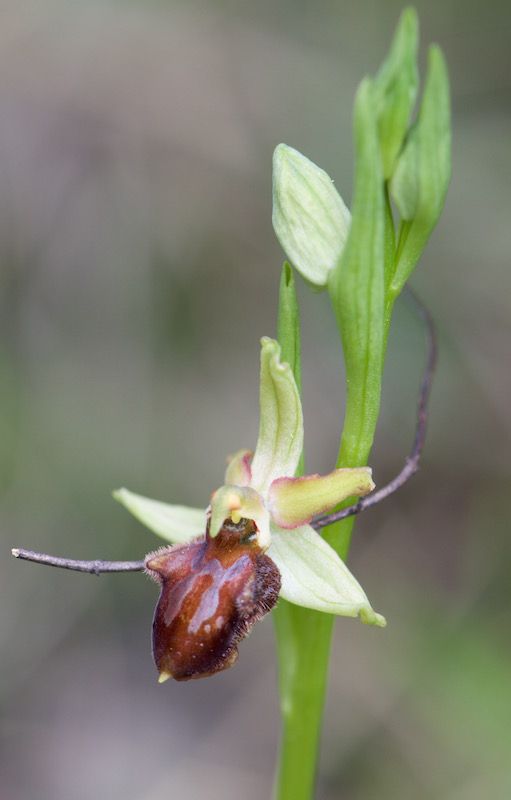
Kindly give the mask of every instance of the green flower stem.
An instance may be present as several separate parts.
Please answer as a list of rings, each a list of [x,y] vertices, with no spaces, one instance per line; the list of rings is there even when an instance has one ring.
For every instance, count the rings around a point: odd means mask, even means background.
[[[357,151],[357,170],[351,231],[340,263],[330,277],[329,291],[342,336],[348,380],[346,411],[337,467],[367,465],[379,411],[385,338],[384,331],[385,266],[390,274],[393,269],[385,264],[392,259],[394,246],[392,214],[389,200],[384,195],[376,120],[374,115],[371,83],[365,80],[359,89],[355,109],[355,135]],[[308,800],[312,797],[328,673],[333,617],[280,603],[275,615],[279,663],[279,681],[283,726],[276,794],[277,800]],[[292,270],[284,264],[280,293],[278,334],[284,360],[288,360],[296,376],[300,376],[299,322]],[[344,560],[347,556],[355,519],[346,519],[327,528],[323,535]]]
[[[279,761],[275,792],[276,800],[309,800],[313,796],[322,719],[328,675],[331,640],[334,616],[303,608],[281,600],[273,615],[276,633],[279,664],[279,685],[282,722],[282,728]]]
[[[347,241],[339,241],[341,256],[333,267],[327,264],[327,285],[342,341],[346,371],[346,408],[337,467],[356,467],[367,465],[379,416],[383,367],[394,304],[417,262],[441,212],[450,175],[450,127],[449,88],[446,65],[438,46],[430,47],[425,88],[417,122],[409,128],[418,88],[417,64],[418,24],[414,9],[406,9],[402,15],[389,54],[373,82],[365,78],[356,94],[354,124],[356,159],[355,186],[351,225]],[[276,800],[309,800],[313,795],[318,749],[327,682],[333,617],[281,602],[274,613],[279,664],[279,684],[283,725],[276,789]],[[277,219],[276,231],[284,247],[302,240],[293,235],[307,229],[306,245],[290,256],[306,279],[323,286],[323,280],[314,281],[315,257],[309,265],[310,246],[316,236],[315,252],[322,252],[326,241],[335,252],[335,236],[325,237],[320,218],[311,226],[309,213],[300,215],[300,206],[290,200],[284,192],[301,198],[305,186],[280,185],[278,179],[274,193],[288,228]],[[280,290],[278,335],[284,359],[292,366],[298,385],[300,380],[300,344],[298,309],[291,266],[284,264]],[[355,517],[351,517],[329,526],[322,534],[343,560],[347,559]],[[306,170],[310,185],[314,176],[308,161],[292,153],[295,167]],[[391,197],[400,216],[397,239]]]
[[[385,260],[390,259],[393,248],[393,227],[390,203],[384,196],[376,122],[372,108],[371,84],[366,80],[358,92],[355,111],[355,133],[358,159],[353,216],[350,235],[339,268],[333,271],[329,285],[330,295],[342,336],[348,379],[346,412],[337,466],[359,466],[367,464],[379,411],[385,338],[384,334]],[[279,665],[279,684],[283,725],[276,791],[276,800],[310,800],[313,794],[322,718],[325,698],[334,617],[280,603],[274,614],[275,619]],[[284,264],[280,290],[278,336],[284,360],[288,360],[298,380],[300,375],[299,319],[292,270]],[[347,556],[355,519],[346,519],[327,528],[323,535],[344,560]]]
[[[319,740],[326,687],[333,617],[294,605],[281,599],[273,614],[275,626],[279,667],[279,684],[282,724],[280,755],[275,791],[277,800],[309,800],[313,793]],[[285,263],[282,270],[279,299],[278,328],[278,337],[282,350],[282,359],[291,365],[299,389],[301,382],[301,364],[299,314],[293,271],[289,264]],[[297,473],[303,474],[304,460],[303,454]]]
[[[313,796],[322,719],[327,685],[334,617],[298,606],[281,600],[273,613],[276,634],[279,669],[279,686],[282,722],[282,729],[279,762],[275,788],[276,800],[309,800]],[[283,267],[280,287],[278,337],[282,350],[282,358],[291,365],[299,387],[301,372],[299,317],[293,271],[286,262]],[[346,554],[354,521],[351,517],[332,527],[336,530],[327,532],[326,539],[337,539],[336,548],[343,558]],[[298,472],[303,474],[303,456]]]

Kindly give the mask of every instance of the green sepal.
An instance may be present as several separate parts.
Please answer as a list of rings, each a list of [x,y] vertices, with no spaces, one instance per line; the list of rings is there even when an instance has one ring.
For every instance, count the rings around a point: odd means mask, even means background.
[[[162,538],[172,543],[185,543],[206,532],[206,509],[198,509],[185,506],[168,504],[133,493],[125,488],[122,488],[113,492],[113,497],[144,525]]]
[[[347,567],[330,545],[309,525],[302,526],[293,531],[280,530],[277,526],[272,525],[272,538],[268,554],[276,564],[281,574],[281,587],[280,596],[292,603],[308,608],[340,616],[355,617],[359,616],[363,622],[383,627],[386,623],[384,617],[374,612],[364,591]]]
[[[261,341],[260,398],[260,423],[258,440],[251,466],[252,474],[251,486],[264,496],[273,480],[278,477],[294,475],[299,461],[303,445],[303,420],[300,396],[289,364],[282,362],[279,343],[264,336]]]

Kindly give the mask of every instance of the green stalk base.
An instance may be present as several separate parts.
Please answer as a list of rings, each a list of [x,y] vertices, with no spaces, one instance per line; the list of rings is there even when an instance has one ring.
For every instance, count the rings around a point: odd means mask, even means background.
[[[334,618],[329,615],[294,605],[281,600],[274,613],[280,668],[279,678],[282,720],[282,730],[279,765],[275,788],[275,800],[309,800],[313,797],[322,718],[327,685],[329,657]]]
[[[279,686],[281,707],[282,727],[279,761],[274,794],[275,800],[312,800],[314,792],[321,727],[327,687],[331,642],[335,617],[308,609],[280,600],[273,614],[275,624],[279,667]],[[350,542],[354,519],[348,519],[329,527],[325,537],[342,558],[346,557]]]

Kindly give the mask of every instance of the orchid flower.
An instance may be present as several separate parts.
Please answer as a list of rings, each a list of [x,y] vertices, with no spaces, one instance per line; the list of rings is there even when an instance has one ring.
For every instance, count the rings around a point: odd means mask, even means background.
[[[163,586],[153,631],[154,652],[161,679],[199,677],[230,667],[237,655],[237,642],[248,633],[255,621],[272,608],[279,596],[296,604],[327,613],[356,617],[369,624],[385,626],[385,618],[374,612],[362,588],[335,551],[309,524],[316,515],[328,511],[349,497],[367,495],[374,487],[370,468],[337,469],[326,475],[294,477],[303,447],[303,414],[298,390],[290,366],[280,360],[280,347],[275,340],[262,338],[261,354],[259,434],[255,453],[242,449],[229,459],[224,485],[215,491],[207,508],[191,508],[159,502],[120,488],[114,495],[137,519],[175,547],[160,550],[146,558],[146,570]],[[186,617],[188,628],[178,634],[178,618]],[[212,626],[222,630],[220,640],[211,642]],[[201,662],[197,667],[189,664],[192,658]],[[204,648],[211,657],[203,662]],[[176,652],[186,664],[176,662]],[[199,576],[202,590],[197,590]],[[195,600],[191,602],[192,584]],[[247,590],[251,600],[247,605]]]

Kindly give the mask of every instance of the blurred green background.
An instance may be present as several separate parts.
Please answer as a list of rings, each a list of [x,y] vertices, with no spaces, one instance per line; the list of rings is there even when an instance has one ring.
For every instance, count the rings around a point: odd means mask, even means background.
[[[150,651],[150,622],[157,589],[139,574],[94,578],[11,561],[10,548],[16,545],[79,558],[140,558],[159,543],[110,498],[110,491],[122,485],[160,499],[202,506],[222,480],[226,453],[256,443],[259,336],[275,334],[276,293],[282,256],[271,228],[271,153],[280,140],[295,146],[329,171],[348,204],[352,185],[351,111],[355,87],[365,72],[374,72],[386,51],[402,5],[390,0],[219,2],[70,2],[4,0],[0,10],[0,442],[1,537],[0,672],[0,800],[166,800],[173,797],[260,800],[270,794],[279,727],[271,621],[267,619],[242,646],[237,667],[208,681],[157,686]],[[452,78],[454,122],[453,179],[444,215],[413,281],[439,323],[441,354],[422,471],[405,489],[358,520],[350,565],[389,624],[384,633],[341,619],[336,629],[318,795],[322,799],[500,800],[511,796],[510,479],[511,5],[507,2],[419,1],[423,44],[436,39],[445,51]],[[301,290],[304,334],[304,394],[308,469],[328,470],[334,463],[343,411],[339,344],[326,297]],[[421,326],[402,302],[394,323],[374,465],[376,483],[382,484],[400,469],[412,439],[416,394],[424,356]]]

